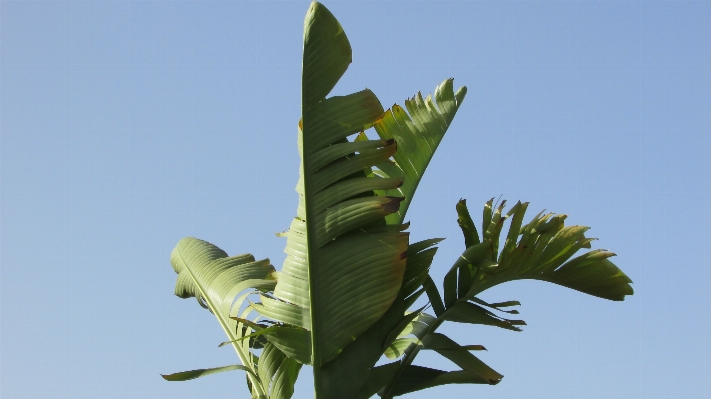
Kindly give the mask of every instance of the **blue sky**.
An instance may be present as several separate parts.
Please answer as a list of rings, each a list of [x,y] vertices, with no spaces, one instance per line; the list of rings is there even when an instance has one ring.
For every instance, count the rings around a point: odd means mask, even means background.
[[[191,235],[214,243],[232,254],[249,252],[282,266],[284,241],[273,234],[287,228],[296,211],[298,164],[296,128],[300,113],[301,39],[307,2],[18,2],[0,1],[0,161],[1,165],[0,394],[3,398],[138,398],[247,397],[243,374],[231,372],[182,383],[163,382],[159,374],[235,363],[234,352],[217,346],[224,336],[214,318],[194,302],[172,296],[175,277],[168,255],[180,238]],[[354,49],[353,63],[332,94],[345,94],[370,87],[386,108],[451,77],[470,91],[422,182],[408,214],[413,240],[445,236],[431,273],[437,283],[464,247],[453,206],[465,197],[475,213],[491,197],[530,201],[532,214],[542,209],[569,214],[569,223],[589,225],[599,247],[617,252],[616,262],[634,281],[635,295],[622,302],[610,302],[539,282],[515,282],[483,294],[492,301],[519,300],[527,326],[522,334],[482,326],[450,325],[443,330],[463,344],[484,344],[489,350],[480,357],[506,377],[498,386],[448,386],[413,394],[413,399],[452,394],[494,398],[699,398],[711,396],[711,255],[708,234],[711,187],[711,3],[679,1],[533,2],[334,2],[326,4],[342,23]],[[308,368],[303,369],[294,398],[313,397]],[[420,364],[452,368],[436,357],[421,356]]]

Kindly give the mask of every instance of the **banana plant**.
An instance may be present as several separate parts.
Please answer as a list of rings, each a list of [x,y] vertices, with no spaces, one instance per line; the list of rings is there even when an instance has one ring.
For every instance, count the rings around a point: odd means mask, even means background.
[[[175,292],[181,298],[193,297],[215,315],[229,339],[221,345],[232,345],[241,364],[163,375],[169,381],[182,381],[229,370],[244,370],[252,398],[290,399],[301,367],[308,364],[313,372],[316,399],[365,399],[377,394],[386,399],[431,387],[452,383],[497,384],[503,377],[471,353],[485,348],[477,344],[461,345],[436,330],[446,321],[494,326],[519,332],[523,321],[509,318],[517,301],[488,303],[477,297],[482,291],[510,280],[530,279],[547,281],[610,300],[621,300],[632,293],[631,280],[609,260],[613,253],[596,249],[574,257],[579,250],[591,248],[592,239],[585,236],[586,226],[564,226],[566,216],[540,213],[524,225],[523,221],[528,204],[519,202],[504,214],[505,201],[495,205],[493,199],[485,203],[480,234],[463,199],[455,206],[466,247],[444,278],[442,292],[428,275],[441,237],[410,243],[406,213],[422,176],[465,97],[465,86],[455,92],[452,79],[445,80],[427,97],[418,94],[386,111],[370,89],[343,96],[327,97],[352,62],[352,50],[343,28],[325,6],[313,1],[305,18],[302,82],[302,114],[298,126],[298,147],[301,161],[297,186],[298,206],[288,232],[277,234],[286,238],[286,259],[278,273],[268,260],[257,261],[251,254],[230,257],[216,246],[194,238],[181,239],[170,258],[178,277]],[[412,364],[420,350],[432,350],[453,362],[460,370],[444,371]],[[414,303],[425,294],[428,302],[419,309]],[[505,223],[509,228],[502,245],[500,239]],[[383,357],[394,361],[380,364]]]

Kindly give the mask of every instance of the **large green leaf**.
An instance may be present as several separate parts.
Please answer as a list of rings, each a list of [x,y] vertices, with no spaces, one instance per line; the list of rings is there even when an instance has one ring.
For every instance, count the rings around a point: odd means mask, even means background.
[[[302,92],[302,119],[299,125],[299,148],[302,159],[297,190],[300,198],[296,216],[287,233],[286,258],[272,296],[262,296],[261,304],[254,304],[257,311],[281,323],[265,334],[272,344],[304,362],[302,349],[310,348],[317,396],[334,387],[340,378],[325,384],[320,372],[330,363],[328,375],[341,375],[337,365],[352,367],[353,363],[335,361],[341,352],[373,327],[388,311],[398,295],[403,282],[408,244],[408,234],[400,229],[385,228],[385,216],[398,211],[402,198],[382,195],[374,195],[374,191],[392,190],[403,184],[402,178],[367,177],[364,171],[391,158],[398,148],[394,140],[353,141],[347,138],[369,128],[383,116],[384,111],[378,100],[369,89],[349,95],[325,98],[351,62],[350,46],[341,26],[326,8],[313,2],[305,20]],[[376,362],[376,358],[355,371],[367,371]],[[391,317],[395,323],[405,315],[402,310]],[[288,331],[293,333],[277,342],[277,335]],[[414,273],[409,280],[416,280],[420,273]],[[380,342],[377,357],[384,351]]]

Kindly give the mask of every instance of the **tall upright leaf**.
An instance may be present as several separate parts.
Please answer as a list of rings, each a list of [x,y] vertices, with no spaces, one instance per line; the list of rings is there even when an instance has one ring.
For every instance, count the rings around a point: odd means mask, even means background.
[[[326,394],[320,370],[374,324],[388,311],[400,290],[405,269],[409,234],[398,229],[385,228],[385,216],[398,211],[402,198],[372,194],[376,190],[392,190],[402,185],[402,178],[367,177],[363,170],[388,160],[398,149],[394,140],[348,141],[349,137],[370,127],[383,116],[384,110],[373,93],[367,89],[350,95],[325,98],[344,72],[351,60],[350,46],[344,31],[333,15],[323,5],[313,2],[307,14],[305,24],[302,87],[302,118],[299,131],[299,146],[302,159],[297,190],[300,196],[299,209],[287,235],[286,258],[272,298],[265,297],[257,307],[257,311],[286,324],[280,328],[296,328],[309,333],[302,336],[310,342],[316,397]],[[307,342],[291,342],[292,347],[306,347]]]

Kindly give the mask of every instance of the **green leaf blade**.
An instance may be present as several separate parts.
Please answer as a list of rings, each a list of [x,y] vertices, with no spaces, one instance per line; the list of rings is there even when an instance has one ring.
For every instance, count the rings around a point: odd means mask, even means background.
[[[185,381],[194,379],[209,375],[223,372],[227,371],[238,370],[242,370],[251,373],[252,371],[244,366],[238,365],[231,365],[227,366],[205,369],[199,369],[182,372],[175,373],[171,374],[161,375],[165,380],[170,381]]]
[[[532,279],[550,282],[591,295],[606,299],[618,301],[624,300],[625,296],[633,294],[632,280],[613,263],[608,259],[615,254],[605,250],[592,250],[574,258],[575,253],[584,248],[590,248],[591,239],[584,236],[589,228],[585,226],[565,226],[566,215],[545,214],[540,213],[524,226],[522,220],[528,204],[519,202],[506,216],[513,218],[504,247],[498,257],[499,264],[487,272],[478,274],[473,283],[469,295],[474,296],[483,291],[494,286],[508,281],[524,279]],[[501,206],[495,213],[492,208],[492,201],[488,201],[484,211],[484,224],[492,236],[498,234],[494,223],[499,217]]]
[[[453,79],[447,79],[435,88],[434,102],[429,95],[425,100],[420,93],[405,101],[407,112],[401,107],[396,104],[374,125],[376,131],[382,140],[394,139],[398,144],[398,152],[392,156],[396,163],[390,166],[388,170],[378,165],[389,177],[396,177],[405,176],[404,183],[399,190],[404,199],[399,211],[387,217],[388,223],[395,224],[402,223],[417,188],[427,167],[446,132],[463,100],[466,90],[460,90],[460,97],[456,98],[453,91]]]
[[[340,24],[327,8],[317,2],[312,2],[306,15],[304,25],[304,49],[302,79],[302,104],[307,109],[322,100],[332,89],[347,69],[352,59],[352,50],[347,37]]]
[[[248,289],[273,289],[275,284],[273,277],[274,269],[268,259],[256,262],[252,255],[248,254],[230,257],[223,251],[214,245],[199,239],[189,237],[181,240],[171,254],[171,263],[178,276],[174,293],[181,298],[195,297],[200,305],[210,310],[215,316],[244,365],[250,372],[250,385],[258,394],[262,394],[264,389],[260,384],[252,367],[250,350],[251,340],[242,340],[244,329],[240,327],[242,323],[230,317],[234,308],[239,308],[249,293],[241,296],[236,302],[235,297],[241,292]]]

